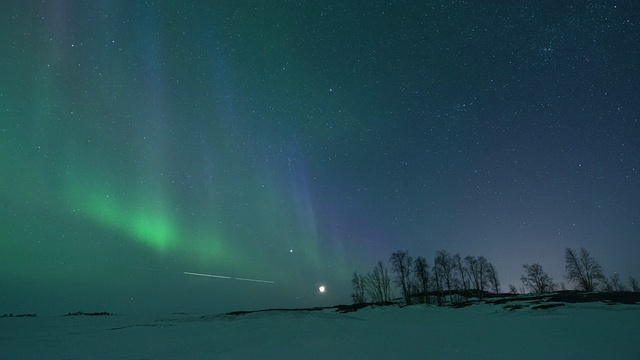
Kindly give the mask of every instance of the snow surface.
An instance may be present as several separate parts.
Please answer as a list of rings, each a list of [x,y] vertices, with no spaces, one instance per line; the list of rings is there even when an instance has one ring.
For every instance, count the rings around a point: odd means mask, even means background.
[[[161,316],[123,315],[91,317],[85,316],[58,316],[27,318],[0,318],[0,359],[274,359],[506,359],[640,359],[640,305],[607,305],[603,303],[582,303],[542,310],[524,309],[509,311],[500,306],[482,303],[459,309],[422,305],[400,308],[396,306],[366,308],[355,312],[342,314],[330,309],[319,311],[275,311],[251,313],[237,316],[224,315],[176,314]]]

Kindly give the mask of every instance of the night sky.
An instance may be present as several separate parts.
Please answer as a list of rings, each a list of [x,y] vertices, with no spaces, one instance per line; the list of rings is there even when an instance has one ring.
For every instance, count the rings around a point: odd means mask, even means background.
[[[640,5],[634,1],[437,1],[382,2],[378,1],[89,1],[15,1],[2,3],[0,24],[0,312],[65,313],[71,311],[225,311],[273,307],[316,306],[350,302],[352,271],[365,272],[399,248],[432,261],[437,250],[487,257],[497,268],[503,285],[518,284],[524,263],[540,262],[556,282],[564,281],[564,247],[587,248],[609,274],[640,276]]]

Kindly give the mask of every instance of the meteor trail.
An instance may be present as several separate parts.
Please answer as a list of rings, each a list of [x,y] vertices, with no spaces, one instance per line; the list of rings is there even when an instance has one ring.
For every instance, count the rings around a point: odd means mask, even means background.
[[[272,284],[274,283],[273,281],[263,280],[256,279],[238,278],[234,278],[235,280],[246,281],[255,282],[264,283],[268,283]]]
[[[184,271],[183,274],[188,275],[207,277],[217,278],[224,279],[231,279],[241,281],[247,281],[252,282],[265,283],[274,284],[274,281],[256,279],[242,278],[237,277],[231,278],[233,277],[217,275],[200,273],[188,272]]]
[[[200,276],[205,277],[209,277],[225,279],[231,279],[231,277],[225,276],[216,275],[208,274],[197,273],[189,272],[183,272],[183,274],[187,275]]]
[[[194,272],[182,271],[182,274],[187,275],[205,277],[215,278],[219,279],[232,280],[244,281],[260,283],[274,284],[274,281],[248,278],[234,277],[218,275],[201,273]],[[152,268],[126,265],[126,267],[145,270],[156,271],[163,271],[160,269]]]

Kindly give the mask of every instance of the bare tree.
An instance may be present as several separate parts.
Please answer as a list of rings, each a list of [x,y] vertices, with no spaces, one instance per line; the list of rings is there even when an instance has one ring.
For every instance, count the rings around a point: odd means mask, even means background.
[[[401,251],[399,250],[391,254],[390,260],[393,272],[394,270],[396,284],[401,288],[405,299],[406,305],[411,305],[411,271],[413,262],[412,258],[407,251]]]
[[[601,281],[604,277],[601,266],[590,254],[586,249],[580,247],[580,253],[578,254],[570,248],[565,248],[565,268],[567,273],[566,276],[567,280],[576,282],[579,290],[590,292],[594,291],[598,285],[598,281]]]
[[[477,271],[477,261],[476,257],[468,255],[464,259],[466,267],[467,268],[470,280],[470,289],[478,290],[480,285],[479,275]]]
[[[509,293],[514,294],[514,295],[518,294],[518,291],[515,285],[511,284],[509,284]]]
[[[425,258],[420,256],[415,259],[413,271],[417,293],[421,295],[423,303],[427,303],[428,298],[429,286],[429,268]]]
[[[552,279],[548,275],[543,269],[541,265],[537,263],[531,265],[525,264],[523,266],[527,274],[521,276],[521,280],[524,286],[534,293],[541,293],[548,292],[553,290],[555,286]]]
[[[477,258],[472,256],[466,256],[464,259],[470,276],[472,287],[474,287],[478,294],[478,296],[481,300],[483,298],[486,287],[487,289],[488,280],[487,271],[489,263],[485,257],[481,256]]]
[[[521,294],[525,294],[527,293],[526,288],[523,284],[520,284],[519,287],[519,293]]]
[[[489,279],[487,275],[488,273],[488,268],[490,264],[487,259],[483,256],[479,256],[477,264],[478,265],[477,270],[480,275],[479,290],[481,291],[480,298],[482,299],[485,291],[488,287],[489,283]]]
[[[446,288],[448,292],[450,300],[452,300],[452,294],[451,290],[454,280],[454,276],[453,272],[454,268],[454,263],[452,258],[450,254],[445,250],[437,251],[434,263],[434,268],[437,268],[439,277],[440,276],[442,283]]]
[[[601,281],[600,290],[604,292],[614,292],[613,287],[609,279],[605,277],[601,279]]]
[[[635,292],[640,292],[640,287],[636,278],[629,276],[629,281],[631,288],[632,291]]]
[[[391,299],[391,291],[390,284],[391,282],[387,267],[385,267],[382,261],[379,261],[376,268],[374,268],[374,272],[378,272],[380,279],[380,284],[382,296],[382,301],[386,302]]]
[[[371,273],[367,273],[365,284],[366,291],[370,296],[373,302],[387,302],[390,298],[390,278],[387,270],[383,263],[379,261],[376,266]]]
[[[610,280],[611,290],[614,292],[621,292],[626,291],[626,288],[622,282],[618,273],[614,273],[611,277]]]
[[[354,272],[351,282],[354,291],[351,295],[353,302],[357,304],[366,302],[365,296],[365,292],[366,282],[364,277]]]
[[[435,291],[437,295],[437,299],[438,305],[443,305],[444,303],[443,284],[443,280],[438,267],[434,266],[433,268],[432,266],[433,278],[433,286]]]
[[[469,290],[468,281],[468,277],[466,274],[468,270],[467,269],[464,265],[462,261],[462,256],[461,258],[460,254],[455,254],[453,257],[453,261],[455,266],[455,270],[461,281],[462,289],[464,290],[465,298],[468,298],[468,288]]]
[[[567,290],[566,285],[564,282],[561,282],[557,285],[559,285],[561,291],[565,291]]]
[[[488,264],[487,269],[488,281],[492,291],[497,294],[501,293],[500,284],[497,272],[493,264],[489,263]]]

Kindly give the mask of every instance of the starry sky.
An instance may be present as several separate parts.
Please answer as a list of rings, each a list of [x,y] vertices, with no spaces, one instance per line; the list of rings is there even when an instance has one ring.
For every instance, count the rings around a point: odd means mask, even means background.
[[[539,262],[556,281],[564,281],[563,248],[587,247],[608,273],[640,276],[640,7],[635,1],[448,1],[347,1],[13,1],[3,5],[0,26],[0,312],[65,313],[71,311],[224,311],[273,307],[316,306],[350,302],[350,281],[353,271],[365,272],[399,248],[432,261],[436,251],[486,256],[496,266],[504,286],[519,283],[523,263]]]

